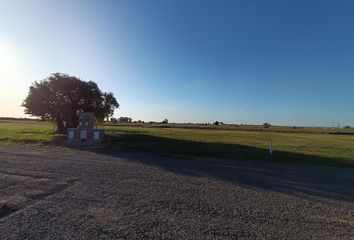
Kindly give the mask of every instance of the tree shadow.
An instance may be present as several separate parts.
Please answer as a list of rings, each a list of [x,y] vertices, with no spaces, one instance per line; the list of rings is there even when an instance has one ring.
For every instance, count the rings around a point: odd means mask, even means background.
[[[352,202],[354,198],[354,188],[351,184],[354,180],[354,171],[353,164],[347,159],[338,159],[276,150],[271,157],[266,149],[233,144],[199,142],[159,137],[135,133],[111,136],[110,145],[90,146],[84,144],[56,143],[63,146],[115,157],[127,161],[136,162],[160,168],[170,172],[196,177],[210,178],[248,187],[289,194],[307,198],[325,198]]]

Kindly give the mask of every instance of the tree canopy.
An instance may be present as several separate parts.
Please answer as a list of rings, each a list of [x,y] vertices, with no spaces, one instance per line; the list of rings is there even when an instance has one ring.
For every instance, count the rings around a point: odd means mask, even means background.
[[[112,92],[102,92],[94,81],[90,81],[86,82],[74,76],[60,73],[55,73],[43,80],[34,82],[30,88],[27,96],[22,105],[25,109],[25,113],[30,115],[39,117],[44,120],[54,121],[57,127],[57,132],[63,133],[68,128],[73,127],[77,127],[78,121],[78,112],[92,112],[97,120],[101,121],[113,115],[115,109],[120,107]]]
[[[118,122],[123,123],[131,123],[132,122],[132,118],[128,117],[120,117],[118,120]]]

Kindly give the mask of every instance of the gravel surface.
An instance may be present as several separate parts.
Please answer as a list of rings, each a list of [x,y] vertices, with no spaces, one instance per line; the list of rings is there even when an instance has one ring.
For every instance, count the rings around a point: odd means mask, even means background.
[[[274,163],[222,160],[177,158],[135,153],[112,153],[89,149],[70,149],[63,147],[46,147],[32,149],[27,147],[0,147],[0,239],[354,239],[354,169],[319,167]]]

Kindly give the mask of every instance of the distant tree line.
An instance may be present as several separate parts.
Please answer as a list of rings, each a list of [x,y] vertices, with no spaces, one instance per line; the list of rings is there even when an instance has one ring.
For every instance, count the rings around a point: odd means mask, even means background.
[[[135,121],[131,120],[133,119],[129,117],[119,117],[118,119],[113,117],[110,118],[110,123],[114,124],[123,123],[145,123],[145,122],[141,120]],[[168,119],[164,119],[163,121],[159,122],[152,122],[154,121],[147,122],[151,124],[153,123],[168,124]]]
[[[271,124],[269,123],[263,123],[263,127],[266,128],[270,128],[271,126]]]

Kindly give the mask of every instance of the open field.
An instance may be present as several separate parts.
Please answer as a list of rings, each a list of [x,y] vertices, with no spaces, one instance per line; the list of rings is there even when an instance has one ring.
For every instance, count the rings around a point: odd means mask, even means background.
[[[146,124],[130,124],[128,125],[108,125],[102,126],[110,136],[108,147],[112,149],[119,148],[124,148],[125,150],[151,152],[162,154],[185,156],[223,158],[228,158],[242,160],[269,160],[285,162],[297,162],[314,164],[345,165],[354,165],[354,130],[315,128],[305,128],[279,127],[266,128],[254,126],[226,126],[168,125]],[[0,145],[29,143],[36,144],[51,143],[62,136],[53,136],[53,125],[49,123],[32,121],[1,120],[0,125]],[[273,156],[269,155],[267,148],[271,138],[275,149]]]
[[[183,239],[216,239],[354,239],[354,189],[352,183],[354,179],[354,169],[265,162],[193,158],[180,157],[176,158],[151,154],[141,154],[99,149],[52,146],[26,146],[0,146],[0,239],[8,240],[17,239]]]
[[[52,142],[55,138],[53,134],[53,124],[45,122],[31,121],[25,120],[27,121],[15,120],[0,120],[0,144],[25,144],[30,143],[34,144],[43,143],[48,143]]]
[[[351,130],[321,129],[302,129],[282,128],[266,129],[254,127],[209,127],[141,125],[110,125],[102,126],[109,134],[109,143],[96,146],[63,142],[63,136],[53,136],[53,125],[45,122],[2,120],[0,126],[0,239],[204,239],[353,239],[354,191],[352,184],[354,180],[354,163],[354,137]],[[268,139],[274,140],[275,153],[271,158],[267,151]],[[325,165],[321,166],[310,166],[302,163]],[[338,168],[329,165],[348,166]]]
[[[219,129],[215,128],[211,129],[173,128],[150,127],[106,126],[107,131],[113,135],[111,143],[116,142],[127,149],[140,150],[167,154],[229,158],[243,160],[269,160],[298,162],[337,164],[350,164],[354,163],[354,136],[349,132],[344,133],[332,132],[317,132],[321,130],[316,129],[316,132],[288,132],[284,129],[275,131],[267,130],[263,131],[230,129]],[[275,151],[271,158],[267,150],[270,138],[272,140]]]

